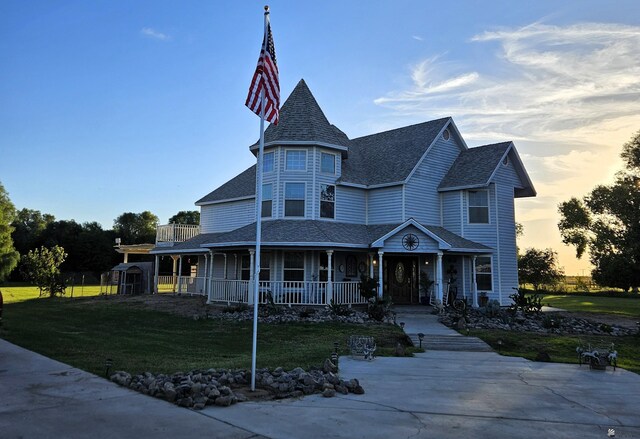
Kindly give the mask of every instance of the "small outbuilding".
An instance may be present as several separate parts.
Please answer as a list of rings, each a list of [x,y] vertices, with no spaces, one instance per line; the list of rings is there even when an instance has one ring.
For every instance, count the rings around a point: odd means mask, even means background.
[[[143,294],[153,292],[153,280],[154,266],[153,262],[137,262],[135,263],[121,263],[111,269],[107,275],[107,279],[102,279],[102,292],[108,294]]]

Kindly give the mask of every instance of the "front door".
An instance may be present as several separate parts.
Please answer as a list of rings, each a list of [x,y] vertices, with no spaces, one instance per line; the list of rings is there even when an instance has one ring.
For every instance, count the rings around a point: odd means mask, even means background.
[[[418,283],[417,274],[418,262],[416,257],[391,256],[384,259],[384,289],[385,293],[390,295],[394,304],[419,304]]]

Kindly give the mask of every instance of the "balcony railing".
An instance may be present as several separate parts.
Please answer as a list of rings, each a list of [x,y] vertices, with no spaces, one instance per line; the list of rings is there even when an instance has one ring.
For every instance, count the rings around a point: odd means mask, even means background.
[[[200,225],[170,224],[167,225],[158,225],[156,233],[156,246],[160,247],[165,246],[170,247],[177,243],[186,241],[200,234]]]

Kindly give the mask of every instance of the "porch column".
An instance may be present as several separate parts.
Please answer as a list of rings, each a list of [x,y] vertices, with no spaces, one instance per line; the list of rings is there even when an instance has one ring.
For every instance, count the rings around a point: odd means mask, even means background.
[[[379,281],[378,288],[378,298],[382,299],[383,295],[383,259],[384,251],[380,250],[378,252],[378,272],[379,276],[378,283]]]
[[[126,250],[124,253],[124,258],[123,263],[128,263],[128,253]]]
[[[473,304],[472,302],[473,307],[477,308],[478,306],[477,284],[476,275],[476,260],[477,256],[474,255],[472,258],[472,290]]]
[[[333,250],[327,250],[328,264],[327,268],[328,268],[327,278],[326,299],[326,304],[330,304],[333,297],[333,293],[332,264],[332,260]]]
[[[249,250],[250,256],[250,275],[248,295],[248,304],[253,306],[254,300],[254,283],[256,280],[254,274],[255,254],[255,250]]]
[[[172,269],[172,287],[173,285],[172,292],[176,294],[177,276],[177,266],[178,256],[172,255],[171,256],[173,262]]]
[[[227,254],[228,253],[225,253],[223,254],[224,258],[224,268],[223,279],[227,280],[228,279],[228,275],[227,273],[228,269]]]
[[[443,255],[442,251],[437,253],[436,272],[436,287],[437,299],[441,302],[439,303],[443,303],[443,272],[442,267],[443,259]]]
[[[204,293],[207,298],[208,298],[208,289],[209,285],[208,284],[208,267],[209,269],[208,262],[208,255],[206,252],[204,255],[205,262],[204,263]]]
[[[369,254],[369,276],[372,280],[374,276],[374,265],[373,267],[374,255],[370,253]]]
[[[207,303],[211,303],[212,299],[213,289],[213,265],[214,259],[212,250],[209,250],[209,263],[208,278],[207,280],[208,286]]]
[[[154,283],[153,292],[154,294],[158,294],[159,271],[159,256],[155,254],[154,274]]]
[[[181,254],[179,257],[179,264],[177,281],[178,283],[178,293],[181,293],[182,291],[181,279],[182,277],[182,261],[183,257]]]

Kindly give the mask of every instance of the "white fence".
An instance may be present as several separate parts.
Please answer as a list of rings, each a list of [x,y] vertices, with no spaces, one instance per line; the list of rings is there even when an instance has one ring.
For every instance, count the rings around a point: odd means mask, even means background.
[[[275,305],[328,305],[328,282],[308,281],[259,281],[259,303],[268,303],[271,299]],[[234,280],[212,280],[209,300],[215,302],[238,303],[249,303],[249,298],[253,293],[250,281]],[[359,282],[334,282],[333,287],[333,302],[339,304],[363,304],[367,301],[359,294]]]

